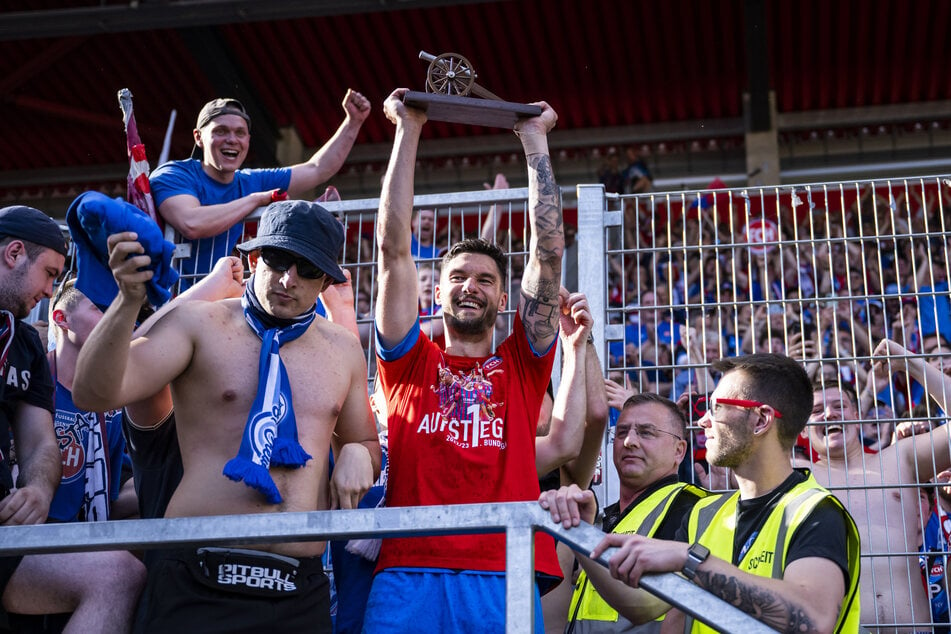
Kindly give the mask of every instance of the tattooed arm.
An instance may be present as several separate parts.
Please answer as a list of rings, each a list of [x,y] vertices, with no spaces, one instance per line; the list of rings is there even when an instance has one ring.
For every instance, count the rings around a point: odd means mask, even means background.
[[[780,632],[829,632],[833,630],[845,595],[845,580],[840,568],[831,560],[819,557],[807,557],[788,563],[781,579],[759,577],[743,571],[724,560],[711,556],[698,567],[694,583]],[[595,559],[611,545],[620,548],[610,560],[610,575],[636,588],[644,573],[679,572],[686,562],[688,543],[645,538],[638,535],[608,534],[592,553]],[[644,596],[643,602],[652,605],[645,615],[643,608],[633,616],[643,621],[645,616],[652,618],[663,612],[663,604],[657,598]],[[621,606],[617,606],[620,612],[630,619]]]
[[[546,102],[537,102],[543,108],[540,116],[521,121],[516,126],[516,132],[521,140],[528,164],[529,179],[529,218],[531,233],[528,261],[522,278],[519,312],[529,340],[535,350],[540,353],[547,350],[557,337],[559,317],[559,295],[564,237],[560,192],[554,178],[546,137],[557,121],[557,114]]]

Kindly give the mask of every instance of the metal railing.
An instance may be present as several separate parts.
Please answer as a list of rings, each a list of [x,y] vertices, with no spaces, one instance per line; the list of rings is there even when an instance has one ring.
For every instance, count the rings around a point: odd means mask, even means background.
[[[951,340],[939,307],[948,302],[947,266],[951,244],[951,178],[944,176],[757,188],[741,188],[628,196],[606,193],[601,185],[583,185],[563,192],[566,207],[577,228],[577,257],[564,268],[577,267],[577,289],[586,293],[595,319],[594,334],[606,376],[629,376],[635,390],[655,390],[676,398],[677,376],[701,371],[711,358],[772,346],[792,351],[799,333],[812,331],[830,309],[837,315],[817,353],[803,361],[821,376],[827,371],[861,386],[872,365],[871,351],[880,335],[896,336],[913,354],[951,365],[951,351],[926,348],[928,328],[932,338]],[[517,282],[527,246],[527,188],[466,192],[416,197],[414,208],[435,209],[436,224],[449,241],[478,234],[494,205],[498,220],[492,234],[509,253],[509,306],[502,316],[510,321],[518,296]],[[348,241],[341,260],[353,272],[355,297],[365,293],[370,305],[377,291],[375,269],[377,199],[323,203],[347,226]],[[706,343],[676,359],[676,345],[643,345],[631,320],[645,309],[639,305],[646,292],[654,293],[656,318],[695,328],[685,332],[685,344]],[[917,545],[902,541],[902,548],[865,550],[862,561],[889,559],[902,564],[901,575],[867,575],[862,580],[878,594],[889,594],[893,587],[921,583],[905,573],[904,563]],[[78,540],[85,529],[91,539],[108,538],[114,524],[137,545],[159,525],[147,522],[134,530],[123,522],[101,526],[30,527],[45,537],[68,531]],[[839,497],[881,495],[917,496],[917,480],[885,485],[871,476],[852,486],[834,488]],[[616,474],[608,458],[594,487],[602,505],[617,500],[619,492]],[[902,401],[912,398],[908,386],[895,388],[890,412],[874,414],[878,429],[903,421]],[[922,522],[893,517],[885,530],[907,535],[923,528]],[[438,526],[469,523],[459,507],[447,507]],[[374,525],[370,511],[341,514],[364,527]],[[213,518],[193,518],[204,534],[214,540]],[[944,422],[944,415],[932,409],[917,414],[931,424]],[[366,333],[372,328],[372,309],[358,316]],[[375,373],[372,348],[365,337],[370,380]],[[696,424],[692,424],[691,455],[700,450]],[[609,457],[613,437],[609,428],[602,456]],[[693,295],[685,281],[694,274],[699,293]],[[875,457],[864,456],[863,464],[876,473]],[[437,260],[420,260],[420,267],[435,270]],[[255,521],[269,525],[281,516],[269,515]],[[382,520],[405,509],[379,511]],[[347,528],[327,520],[331,533]],[[527,539],[512,528],[511,541]],[[869,514],[859,524],[872,525],[875,519]],[[233,532],[215,542],[234,540]],[[915,615],[921,625],[931,616]]]
[[[540,529],[582,553],[589,553],[604,535],[590,524],[568,529],[551,521],[549,513],[534,502],[519,503],[458,505],[258,514],[18,526],[0,527],[0,555],[188,546],[197,543],[204,545],[255,544],[279,541],[299,541],[504,532],[506,536],[506,633],[511,634],[529,634],[534,631],[534,532]],[[641,586],[662,599],[721,631],[764,633],[772,630],[736,608],[674,574],[644,576]],[[598,561],[605,565],[615,549],[610,549]]]

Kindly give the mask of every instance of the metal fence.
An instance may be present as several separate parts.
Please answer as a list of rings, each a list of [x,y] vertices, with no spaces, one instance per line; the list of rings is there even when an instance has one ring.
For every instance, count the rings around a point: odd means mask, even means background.
[[[853,477],[829,487],[849,506],[863,532],[863,596],[908,595],[920,585],[918,550],[928,517],[919,497],[940,493],[931,476],[951,467],[935,449],[928,460],[893,466],[884,460],[898,460],[887,448],[894,429],[919,422],[913,433],[947,445],[945,412],[927,397],[928,390],[944,399],[944,386],[915,385],[897,358],[876,384],[874,348],[887,336],[940,368],[951,368],[951,306],[949,302],[948,261],[951,248],[951,179],[943,177],[631,195],[607,194],[599,184],[564,191],[566,222],[578,231],[566,254],[565,282],[586,293],[596,318],[594,332],[606,376],[636,391],[654,391],[677,400],[684,392],[710,393],[716,380],[706,369],[713,358],[758,351],[778,351],[800,359],[817,380],[843,380],[863,396],[860,416],[841,425],[861,429],[860,439],[877,453],[864,453],[860,464],[849,465]],[[137,546],[195,541],[265,541],[288,527],[284,537],[301,538],[300,525],[312,536],[387,534],[395,527],[476,528],[463,506],[415,514],[410,524],[400,524],[404,508],[265,519],[208,518],[116,524],[116,532],[102,526],[16,528],[16,540],[5,539],[0,551],[74,548],[84,543]],[[509,252],[508,280],[509,306],[497,324],[498,341],[509,332],[527,246],[527,188],[416,197],[415,209],[431,210],[436,251],[461,238],[487,234]],[[371,343],[373,306],[377,291],[375,269],[377,199],[323,203],[345,224],[347,239],[341,262],[351,271],[371,384],[375,371]],[[594,488],[603,504],[618,499],[617,477],[609,456],[613,431],[609,428]],[[509,603],[530,614],[530,564],[510,561]],[[892,606],[862,625],[873,629],[890,625],[931,625],[931,616],[917,608],[908,618]],[[438,277],[438,258],[419,259],[421,296],[431,293]],[[530,552],[531,544],[522,515],[505,529],[512,543]],[[690,458],[703,463],[703,435],[692,420]],[[805,461],[813,456],[812,440],[804,439],[799,450]],[[509,631],[523,631],[525,620],[515,624],[510,610]],[[420,306],[423,322],[431,320],[432,306]],[[500,531],[497,518],[479,527]],[[426,243],[425,227],[419,227],[416,236]],[[486,519],[487,508],[475,513]]]
[[[602,320],[607,376],[638,391],[653,391],[676,399],[686,392],[708,394],[716,383],[707,366],[715,358],[751,352],[783,352],[802,361],[813,380],[832,386],[839,381],[854,388],[859,404],[858,416],[838,424],[867,448],[858,458],[847,456],[840,470],[816,467],[813,472],[847,505],[860,527],[863,546],[863,627],[932,626],[928,604],[907,599],[924,593],[918,553],[935,499],[944,493],[933,477],[949,468],[946,406],[950,382],[920,385],[909,376],[907,360],[922,358],[951,375],[951,307],[949,303],[948,262],[951,245],[951,179],[941,177],[622,196],[607,194],[598,186],[578,187],[580,252],[606,254],[606,258],[579,259],[579,281]],[[825,423],[810,424],[795,453],[808,465],[823,448]],[[876,347],[887,337],[906,349],[898,356],[876,356]],[[947,547],[929,547],[925,572],[935,572]],[[693,460],[704,463],[703,431],[693,425]],[[617,499],[615,474],[609,468],[603,494],[607,500]],[[947,579],[931,579],[931,592],[947,591]],[[896,430],[917,435],[896,444],[892,439]],[[819,409],[829,408],[824,391]]]
[[[653,391],[676,399],[686,391],[708,394],[716,383],[707,366],[717,357],[762,351],[784,352],[803,361],[811,377],[842,380],[862,395],[860,416],[842,425],[861,429],[861,441],[878,450],[887,446],[894,429],[918,421],[917,433],[941,432],[945,414],[924,393],[944,386],[916,386],[894,359],[883,389],[874,389],[873,350],[886,336],[937,365],[951,368],[951,322],[947,270],[951,238],[951,179],[942,177],[631,195],[607,194],[599,184],[564,191],[566,225],[577,234],[565,257],[565,285],[585,292],[596,318],[594,332],[606,376],[636,391]],[[918,550],[928,517],[918,497],[938,492],[930,476],[951,467],[932,455],[930,468],[885,464],[896,452],[864,453],[860,463],[848,466],[860,475],[829,485],[855,514],[863,537],[863,601],[876,596],[907,596],[919,591]],[[499,320],[497,342],[509,332],[518,296],[518,283],[527,255],[527,188],[416,197],[414,209],[431,209],[436,247],[445,247],[461,238],[483,234],[498,241],[509,253],[508,281],[509,308]],[[377,199],[324,203],[344,221],[348,238],[342,260],[352,272],[371,380],[375,372],[370,343],[375,294],[375,223]],[[613,430],[609,428],[594,488],[602,504],[618,499],[617,476],[610,459]],[[888,624],[929,625],[932,617],[917,604],[910,615],[889,604],[863,625],[874,628]],[[430,294],[438,276],[438,258],[419,259],[422,297]],[[703,435],[692,420],[690,458],[704,463]],[[803,439],[799,451],[806,461],[815,455],[811,439]]]

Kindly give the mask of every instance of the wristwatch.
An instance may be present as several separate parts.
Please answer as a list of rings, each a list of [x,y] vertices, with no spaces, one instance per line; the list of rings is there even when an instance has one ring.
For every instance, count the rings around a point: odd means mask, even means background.
[[[687,554],[687,560],[681,572],[688,580],[693,580],[696,576],[698,567],[707,559],[710,554],[710,550],[706,547],[698,543],[695,543],[689,547]]]

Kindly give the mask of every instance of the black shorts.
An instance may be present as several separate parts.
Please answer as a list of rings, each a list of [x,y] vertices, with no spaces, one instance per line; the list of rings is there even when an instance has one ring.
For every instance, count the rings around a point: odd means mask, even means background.
[[[8,583],[19,565],[23,557],[22,555],[14,555],[0,557],[0,599],[1,599]],[[0,628],[9,628],[8,614],[3,607],[2,602],[0,600]]]
[[[319,557],[296,559],[263,552],[238,549],[201,548],[197,550],[163,551],[149,567],[147,584],[141,598],[134,629],[136,633],[223,633],[246,632],[254,634],[265,632],[331,632],[329,582]]]

